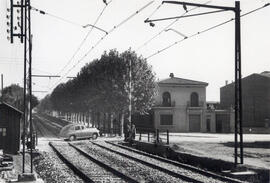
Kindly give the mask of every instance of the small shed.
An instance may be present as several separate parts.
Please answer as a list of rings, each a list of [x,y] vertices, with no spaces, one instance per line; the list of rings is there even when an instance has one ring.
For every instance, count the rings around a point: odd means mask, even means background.
[[[3,152],[9,154],[17,154],[20,149],[20,125],[21,117],[23,113],[19,110],[6,103],[0,103],[0,149],[3,149]]]

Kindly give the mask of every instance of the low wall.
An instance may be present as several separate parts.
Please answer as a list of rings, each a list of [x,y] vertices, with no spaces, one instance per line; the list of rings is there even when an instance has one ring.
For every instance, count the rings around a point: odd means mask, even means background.
[[[136,145],[135,147],[136,149],[144,151],[148,153],[157,155],[168,158],[174,160],[200,168],[209,170],[217,173],[222,174],[222,171],[226,170],[230,170],[234,169],[234,163],[218,159],[211,158],[209,157],[199,156],[182,152],[175,150],[176,148],[170,146],[165,144],[156,144],[148,142],[136,141]],[[268,183],[270,180],[270,170],[265,169],[256,167],[254,166],[244,165],[243,167],[249,170],[253,171],[257,173],[256,177],[250,177],[249,181],[256,183],[263,182]]]
[[[258,127],[252,128],[254,127],[249,128],[245,128],[247,127],[243,128],[243,133],[250,134],[270,134],[270,127],[266,128],[268,127]]]

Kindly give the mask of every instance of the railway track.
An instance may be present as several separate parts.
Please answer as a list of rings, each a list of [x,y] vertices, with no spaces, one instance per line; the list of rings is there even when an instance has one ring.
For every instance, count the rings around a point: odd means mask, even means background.
[[[155,156],[139,151],[138,151],[131,149],[124,149],[124,148],[120,146],[116,146],[113,144],[109,142],[105,143],[99,143],[91,142],[94,144],[100,147],[112,152],[133,160],[147,165],[148,166],[155,168],[164,172],[168,174],[182,179],[190,182],[227,182],[240,183],[241,181],[234,179],[215,174],[214,173],[199,169],[188,165],[182,164],[180,163]]]
[[[58,137],[58,135],[60,130],[59,126],[58,128],[54,127],[57,125],[52,125],[49,120],[45,121],[37,115],[34,115],[33,119],[34,123],[33,123],[38,133],[38,136],[45,137]]]
[[[187,165],[156,156],[152,155],[117,144],[110,142],[99,141],[91,142],[80,141],[82,142],[64,143],[49,143],[50,145],[62,161],[76,173],[80,178],[86,182],[137,182],[193,182],[198,183],[207,182],[211,183],[226,182],[240,183],[241,181],[219,175]]]
[[[189,176],[192,174],[187,174],[187,171],[183,173],[184,172],[179,172],[173,171],[167,168],[160,166],[160,162],[150,163],[149,161],[145,161],[145,158],[139,158],[132,156],[127,153],[122,153],[118,151],[104,146],[99,143],[93,143],[83,144],[77,143],[76,147],[77,146],[81,146],[86,152],[93,154],[98,159],[102,159],[102,161],[107,162],[113,167],[117,167],[118,169],[127,171],[128,174],[132,176],[140,176],[142,181],[138,182],[194,182],[198,183],[205,182],[219,182],[207,177],[201,178]]]
[[[49,144],[53,149],[61,160],[76,174],[83,180],[86,182],[126,182],[136,183],[141,182],[136,179],[125,174],[118,170],[111,167],[107,165],[101,161],[88,154],[81,149],[69,143],[69,144],[65,143],[65,145],[54,145],[53,143],[49,143]]]
[[[200,169],[196,167],[189,165],[185,164],[165,158],[155,155],[150,154],[133,148],[118,144],[118,143],[113,142],[109,141],[106,141],[104,142],[113,146],[117,147],[117,149],[121,148],[122,149],[127,150],[127,151],[145,156],[173,165],[180,167],[182,167],[188,170],[190,170],[203,175],[217,179],[224,182],[239,183],[243,182],[242,181],[228,177],[220,175],[215,173]]]

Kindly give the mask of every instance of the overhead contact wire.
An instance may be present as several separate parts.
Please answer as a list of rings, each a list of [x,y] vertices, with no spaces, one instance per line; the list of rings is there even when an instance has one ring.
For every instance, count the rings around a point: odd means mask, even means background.
[[[105,35],[100,38],[94,45],[94,46],[90,47],[92,48],[88,50],[84,56],[79,59],[78,59],[77,63],[72,66],[59,80],[59,81],[56,82],[50,89],[54,88],[58,83],[62,81],[65,76],[73,69],[85,58],[90,54],[93,49],[97,47],[100,43],[101,42],[117,28],[118,28],[129,20],[143,10],[153,3],[155,1],[151,1],[145,5],[134,13],[132,14],[128,17],[115,26],[109,31],[108,30],[108,34]]]
[[[234,20],[236,19],[234,18],[232,18],[228,20],[218,24],[210,27],[208,28],[191,35],[187,37],[175,42],[160,50],[159,50],[156,52],[147,57],[146,59],[148,59],[168,49],[176,45],[181,42],[183,42],[183,41],[188,39],[199,35],[203,33],[207,32],[211,30],[219,27],[233,21]],[[250,14],[255,12],[266,7],[270,5],[270,3],[268,3],[263,6],[250,11],[240,16],[241,17],[243,17]]]
[[[88,37],[91,33],[94,28],[93,26],[92,26],[89,31],[88,31],[86,35],[82,41],[79,46],[76,50],[72,56],[62,69],[59,71],[57,75],[58,75],[70,64],[81,48],[84,44]],[[107,7],[108,6],[104,6],[104,7],[99,15],[93,25],[94,25],[95,26],[104,12]]]
[[[182,18],[180,17],[182,17],[188,13],[198,8],[200,8],[200,6],[196,7],[195,7],[189,10],[188,10],[181,15],[176,19],[169,24],[165,27],[158,33],[144,43],[135,50],[137,51],[139,50],[145,46],[157,37],[163,33],[163,32],[174,24]],[[207,4],[211,2],[212,1],[207,1],[207,2],[203,4]],[[151,17],[146,18],[148,19]]]

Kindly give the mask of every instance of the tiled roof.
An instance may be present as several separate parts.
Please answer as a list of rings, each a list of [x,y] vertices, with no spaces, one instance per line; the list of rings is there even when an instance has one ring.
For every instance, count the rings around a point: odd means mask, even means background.
[[[207,86],[208,84],[209,83],[198,81],[190,80],[181,78],[173,77],[171,78],[169,78],[159,81],[158,84],[166,84],[181,85],[200,85]]]

